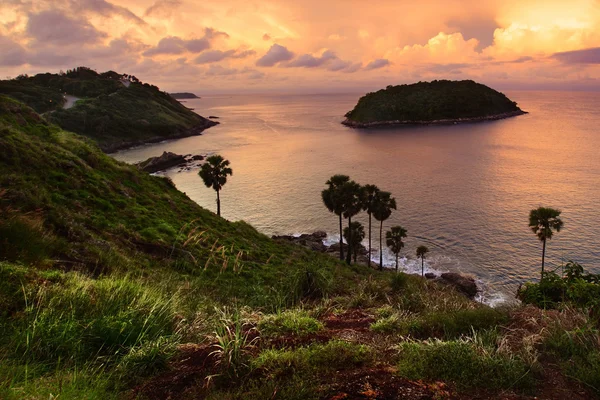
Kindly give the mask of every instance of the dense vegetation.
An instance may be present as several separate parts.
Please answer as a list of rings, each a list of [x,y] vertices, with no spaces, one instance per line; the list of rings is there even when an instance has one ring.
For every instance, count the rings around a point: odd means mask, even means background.
[[[462,81],[455,81],[439,80],[441,81],[423,82],[407,85],[390,86],[377,92],[369,93],[361,98],[353,110],[346,114],[349,122],[362,123],[373,123],[391,121],[413,122],[417,123],[444,120],[451,120],[468,119],[520,112],[517,104],[509,99],[503,94],[483,85],[470,80]]]
[[[267,399],[396,398],[401,394],[408,398],[499,398],[535,394],[543,398],[589,398],[599,393],[598,370],[600,355],[597,320],[586,313],[557,303],[558,310],[544,311],[533,306],[494,310],[472,301],[452,288],[414,276],[345,264],[335,258],[267,238],[244,222],[231,223],[199,207],[164,178],[151,176],[105,155],[93,142],[50,123],[23,104],[0,95],[0,351],[0,399],[105,399],[122,398],[159,399]]]
[[[106,152],[147,142],[157,141],[199,133],[215,123],[200,116],[188,109],[168,94],[149,84],[142,83],[135,77],[110,71],[100,74],[88,68],[82,67],[59,74],[40,74],[30,77],[21,75],[13,80],[0,81],[0,92],[25,103],[40,113],[49,112],[48,119],[65,129],[92,138]],[[64,93],[80,98],[73,107],[64,110]]]
[[[187,92],[182,92],[178,93],[170,93],[171,96],[176,99],[197,99],[201,97],[199,97],[193,93]]]

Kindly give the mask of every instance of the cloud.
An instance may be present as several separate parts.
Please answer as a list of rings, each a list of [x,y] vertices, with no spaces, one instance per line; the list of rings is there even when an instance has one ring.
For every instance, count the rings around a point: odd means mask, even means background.
[[[213,40],[221,37],[228,38],[228,34],[224,32],[218,31],[212,28],[205,28],[205,36],[199,39],[195,39],[185,40],[179,37],[175,36],[166,37],[161,39],[156,46],[145,51],[142,55],[149,57],[156,55],[178,55],[186,52],[199,53],[210,48]]]
[[[99,31],[86,20],[82,18],[73,19],[56,10],[50,10],[29,14],[28,21],[26,27],[26,31],[28,35],[44,45],[52,44],[61,46],[68,45],[95,43],[108,35]]]
[[[262,67],[271,67],[281,62],[288,61],[294,58],[294,53],[290,51],[285,47],[278,44],[273,44],[266,54],[259,59],[256,63],[257,66]]]
[[[425,66],[422,70],[422,72],[427,72],[440,75],[449,74],[458,74],[462,73],[462,69],[467,68],[471,66],[471,64],[463,63],[450,63],[448,64],[430,64]]]
[[[263,40],[265,41],[269,41],[271,40],[271,36],[267,33],[265,33],[262,37]]]
[[[390,61],[386,59],[378,59],[369,63],[364,69],[368,71],[382,68],[390,65]]]
[[[227,58],[233,58],[238,59],[245,58],[252,55],[256,53],[254,50],[244,50],[246,51],[230,50],[225,51],[217,50],[212,50],[204,52],[197,57],[194,61],[195,63],[200,64],[212,63],[221,61]]]
[[[238,75],[243,76],[249,79],[255,80],[264,78],[265,74],[261,72],[251,68],[246,67],[242,69],[224,67],[219,65],[211,65],[206,72],[206,76],[234,76]]]
[[[478,42],[478,48],[484,48],[493,44],[495,30],[500,27],[493,16],[482,16],[472,15],[469,17],[451,18],[447,23],[449,31],[456,32],[460,32],[464,38],[475,38]]]
[[[565,64],[600,64],[600,47],[591,48],[565,52],[554,53],[551,57]]]
[[[296,59],[285,66],[289,67],[294,67],[315,68],[321,66],[329,61],[338,59],[339,60],[335,53],[330,50],[326,50],[320,57],[315,57],[309,54],[305,54],[300,56]]]
[[[25,64],[26,60],[27,54],[26,50],[19,44],[8,38],[4,36],[0,36],[0,66],[19,66]]]
[[[170,17],[175,9],[182,5],[182,0],[157,0],[154,4],[147,8],[145,12],[144,16]]]
[[[145,25],[145,21],[136,15],[126,7],[116,5],[104,0],[72,0],[74,11],[90,11],[106,17],[111,17],[115,15],[118,15],[124,18],[132,21],[138,24]]]

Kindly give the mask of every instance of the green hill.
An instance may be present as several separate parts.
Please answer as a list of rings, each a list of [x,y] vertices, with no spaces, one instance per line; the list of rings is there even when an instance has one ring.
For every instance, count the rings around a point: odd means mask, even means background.
[[[524,113],[517,105],[503,94],[483,85],[470,80],[460,81],[442,81],[423,82],[407,85],[391,86],[373,93],[369,93],[361,98],[353,110],[347,113],[344,124],[357,127],[400,124],[421,124],[467,122],[498,119],[519,115]]]
[[[198,115],[155,86],[140,82],[136,77],[111,71],[99,74],[88,68],[80,67],[63,74],[39,74],[31,77],[20,76],[13,80],[0,81],[0,92],[25,103],[40,113],[48,113],[48,119],[65,129],[92,138],[106,152],[150,142],[154,142],[199,134],[205,129],[218,124]],[[79,98],[72,107],[66,109],[64,94]]]
[[[329,256],[265,237],[245,222],[229,222],[198,206],[164,178],[151,176],[105,155],[92,141],[54,125],[28,107],[8,97],[0,96],[0,345],[0,398],[5,399],[262,399],[397,398],[400,392],[416,398],[503,398],[539,394],[546,398],[592,398],[599,389],[599,334],[593,317],[570,308],[563,311],[543,311],[530,306],[496,310],[467,299],[453,288],[413,276],[349,266]],[[542,290],[528,285],[527,297],[544,300]]]

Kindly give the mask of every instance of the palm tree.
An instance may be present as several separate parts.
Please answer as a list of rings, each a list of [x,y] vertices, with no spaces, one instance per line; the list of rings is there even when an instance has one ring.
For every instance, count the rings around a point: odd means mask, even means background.
[[[346,261],[349,265],[351,262],[351,257],[353,240],[352,239],[352,231],[351,227],[352,223],[352,217],[358,214],[362,209],[364,201],[364,189],[359,184],[354,181],[344,183],[341,188],[344,211],[343,216],[348,219],[348,224],[350,236],[350,240],[348,242],[348,252],[346,256]]]
[[[212,155],[206,159],[206,161],[202,166],[199,172],[199,176],[203,179],[205,185],[210,188],[211,187],[217,192],[217,215],[220,216],[220,191],[227,181],[227,176],[232,174],[232,169],[228,167],[231,163],[219,155]]]
[[[429,249],[425,246],[421,245],[423,246],[419,246],[416,251],[417,258],[421,258],[422,264],[422,278],[424,275],[424,260],[426,256],[426,255],[429,251]]]
[[[350,227],[344,228],[344,237],[350,245],[349,254],[352,253],[354,257],[354,263],[358,262],[357,261],[358,250],[365,235],[364,226],[359,222],[352,222]]]
[[[344,184],[350,181],[349,177],[345,175],[333,175],[326,183],[329,188],[322,190],[322,200],[329,211],[339,216],[339,233],[340,237],[339,241],[340,247],[340,260],[344,260],[342,225],[342,215],[344,211],[344,207],[341,188]]]
[[[369,260],[370,260],[372,249],[371,233],[372,231],[371,226],[372,216],[374,205],[375,196],[380,192],[380,189],[374,185],[369,184],[364,186],[365,194],[365,202],[363,206],[363,210],[366,211],[369,217],[368,228],[368,248]]]
[[[395,198],[391,197],[391,192],[387,192],[381,191],[376,194],[374,201],[373,210],[373,217],[380,222],[380,270],[383,270],[383,222],[389,218],[391,214],[392,210],[396,210],[396,203]]]
[[[529,226],[543,244],[541,275],[543,279],[545,260],[546,241],[552,238],[553,234],[553,231],[560,232],[564,224],[560,217],[561,211],[550,208],[540,207],[530,211],[529,222]]]
[[[407,230],[401,226],[395,226],[391,228],[391,230],[386,232],[386,244],[395,255],[396,257],[396,272],[398,272],[398,262],[399,254],[401,250],[405,245],[402,239],[407,237]]]

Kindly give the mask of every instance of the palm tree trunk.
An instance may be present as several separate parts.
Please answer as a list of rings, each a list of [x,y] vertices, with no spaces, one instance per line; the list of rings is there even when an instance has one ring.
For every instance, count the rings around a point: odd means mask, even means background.
[[[220,195],[219,190],[215,191],[217,192],[217,215],[220,216],[221,216],[220,209]]]
[[[379,269],[382,270],[383,270],[383,255],[382,257],[383,251],[383,238],[382,240],[383,234],[382,236],[383,228],[383,220],[381,220],[380,227],[380,262]]]
[[[399,253],[397,253],[396,256],[396,266],[395,270],[396,268],[396,274],[398,271],[398,259]]]
[[[543,279],[545,260],[545,255],[546,243],[546,239],[544,239],[543,241],[543,245],[542,262],[542,267],[541,274],[542,279]]]
[[[352,250],[353,250],[352,241],[352,234],[351,221],[351,217],[348,218],[349,222],[348,226],[349,228],[348,245],[348,249],[346,257],[346,262],[349,266],[351,264]]]
[[[422,261],[422,277],[424,277],[424,259],[425,258],[421,257]]]
[[[369,215],[369,249],[368,260],[369,266],[371,261],[370,260],[372,248],[371,241],[371,218],[372,216],[370,212]]]
[[[340,260],[344,260],[343,241],[343,233],[342,220],[342,216],[340,213],[339,218],[339,231],[340,237],[339,241],[340,249]]]

